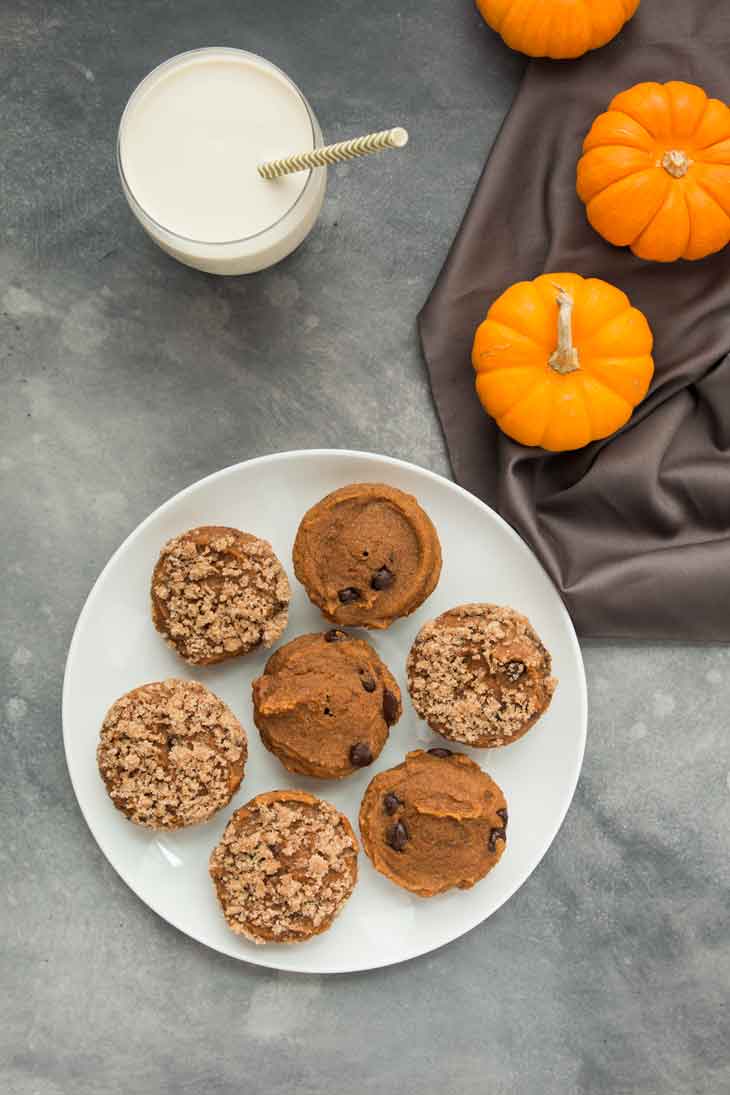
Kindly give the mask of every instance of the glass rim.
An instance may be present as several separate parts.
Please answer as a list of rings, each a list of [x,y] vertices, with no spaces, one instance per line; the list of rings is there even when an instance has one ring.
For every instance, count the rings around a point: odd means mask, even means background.
[[[257,240],[279,226],[290,216],[311,186],[317,169],[310,168],[304,186],[293,202],[278,219],[268,226],[251,235],[222,241],[208,241],[184,235],[166,226],[151,215],[137,198],[124,170],[121,149],[122,132],[127,115],[133,102],[143,87],[163,70],[187,58],[206,53],[224,53],[253,59],[279,74],[298,96],[305,108],[310,122],[312,138],[312,149],[316,148],[318,122],[310,105],[299,87],[285,72],[272,62],[258,54],[235,47],[219,46],[206,46],[182,52],[162,62],[149,72],[136,86],[130,95],[121,116],[117,133],[116,150],[117,170],[127,199],[152,225],[174,239],[211,248],[225,248]]]

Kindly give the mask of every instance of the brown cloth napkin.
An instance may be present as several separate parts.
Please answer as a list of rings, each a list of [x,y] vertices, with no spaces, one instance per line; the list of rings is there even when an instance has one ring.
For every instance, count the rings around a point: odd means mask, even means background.
[[[559,589],[580,635],[600,637],[730,641],[730,343],[730,249],[697,263],[649,264],[607,244],[591,229],[575,190],[575,173],[583,139],[593,121],[616,93],[641,81],[681,79],[701,85],[710,96],[730,101],[730,0],[643,0],[639,12],[612,44],[575,62],[532,62],[495,145],[445,265],[418,320],[424,353],[456,480],[497,509],[532,546]],[[474,391],[470,354],[474,331],[494,299],[511,283],[547,272],[571,271],[608,280],[623,289],[648,318],[655,335],[655,376],[649,395],[620,434],[571,454],[554,454],[521,446],[504,436],[482,410]]]

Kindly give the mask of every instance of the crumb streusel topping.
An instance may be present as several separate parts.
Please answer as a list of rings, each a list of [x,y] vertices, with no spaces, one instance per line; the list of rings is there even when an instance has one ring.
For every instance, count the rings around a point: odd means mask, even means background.
[[[103,722],[97,753],[99,770],[115,805],[135,823],[155,829],[174,829],[203,822],[228,803],[240,784],[247,755],[247,744],[244,730],[230,709],[202,684],[178,679],[169,679],[142,686],[124,695],[111,706]]]
[[[293,942],[305,939],[326,929],[351,894],[357,877],[357,841],[347,820],[331,805],[304,792],[274,791],[256,797],[232,816],[220,842],[211,855],[210,870],[227,923],[232,930],[257,942]]]
[[[271,646],[286,628],[291,591],[286,573],[269,543],[239,530],[217,527],[202,527],[187,532],[169,541],[163,548],[152,579],[153,618],[157,628],[184,659],[193,664],[209,664],[246,653],[260,645]]]
[[[458,606],[424,625],[412,646],[407,665],[409,688],[415,709],[438,733],[469,745],[500,746],[522,735],[548,706],[557,682],[550,674],[551,658],[526,617],[507,607],[484,604]]]

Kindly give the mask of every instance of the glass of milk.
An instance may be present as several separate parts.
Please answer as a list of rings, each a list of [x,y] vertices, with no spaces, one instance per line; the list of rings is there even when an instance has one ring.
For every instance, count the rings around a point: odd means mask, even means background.
[[[326,168],[317,168],[271,180],[261,179],[256,168],[260,163],[323,145],[317,118],[300,90],[279,68],[255,54],[233,48],[211,47],[183,53],[160,65],[141,82],[128,101],[120,123],[117,146],[119,174],[127,201],[143,228],[161,248],[186,265],[215,274],[247,274],[269,267],[293,251],[313,228],[322,205],[326,184]]]

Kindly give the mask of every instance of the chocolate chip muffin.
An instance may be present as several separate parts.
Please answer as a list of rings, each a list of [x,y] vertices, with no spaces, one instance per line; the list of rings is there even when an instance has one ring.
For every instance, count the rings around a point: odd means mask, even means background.
[[[550,704],[557,682],[551,675],[551,657],[526,617],[510,608],[489,604],[466,604],[449,610],[422,627],[413,644],[407,662],[408,686],[415,709],[433,730],[452,740],[476,747],[493,747],[506,745],[519,739],[534,725]]]
[[[183,659],[193,665],[209,665],[245,654],[262,645],[269,648],[281,635],[287,624],[290,589],[286,574],[268,542],[236,529],[217,526],[202,526],[188,531],[169,541],[163,548],[153,574],[151,588],[152,616],[156,628]]]
[[[187,680],[170,679],[140,686],[114,702],[103,721],[97,753],[99,771],[114,805],[135,823],[153,829],[171,830],[204,822],[228,803],[241,784],[247,753],[246,735],[241,725],[226,704],[201,684]]]
[[[412,495],[383,484],[358,483],[343,487],[326,496],[306,513],[299,527],[293,550],[294,571],[310,597],[328,619],[341,626],[360,626],[377,629],[388,628],[396,619],[414,612],[435,589],[441,570],[441,551],[438,536],[432,522]]]
[[[348,819],[328,803],[308,793],[294,790],[276,790],[257,796],[234,813],[210,859],[209,870],[226,920],[231,930],[258,943],[290,943],[304,941],[327,930],[350,896],[357,880],[358,843]]]
[[[280,647],[269,659],[262,676],[253,682],[254,718],[264,744],[291,772],[324,779],[339,779],[369,765],[380,753],[388,737],[389,729],[399,718],[402,710],[400,691],[395,680],[369,643],[337,628],[324,633],[303,635]]]
[[[455,887],[469,889],[496,865],[505,849],[508,817],[506,801],[499,786],[469,758],[444,748],[408,753],[404,763],[376,775],[368,786],[361,804],[359,820],[364,850],[376,869],[398,885],[422,897],[430,897]]]

